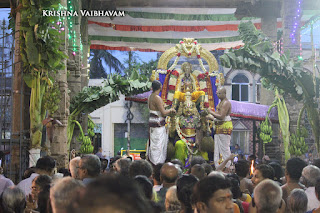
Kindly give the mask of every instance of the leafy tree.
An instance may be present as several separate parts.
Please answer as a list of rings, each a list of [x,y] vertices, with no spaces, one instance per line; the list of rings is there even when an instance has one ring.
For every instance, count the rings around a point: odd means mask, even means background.
[[[157,66],[158,60],[152,60],[147,63],[142,63],[138,62],[132,65],[131,67],[132,67],[130,71],[128,69],[128,73],[134,72],[132,71],[139,73],[139,75],[141,75],[145,76],[150,77],[152,73],[152,70],[156,70]]]
[[[158,62],[158,59],[154,60],[153,59],[148,62],[142,62],[137,53],[130,51],[127,54],[129,59],[125,60],[125,64],[127,64],[128,65],[126,69],[125,68],[125,73],[128,77],[134,71],[141,75],[149,77],[151,76],[152,70],[156,70]]]
[[[156,70],[157,69],[158,59],[154,60],[150,60],[148,63],[138,64],[140,65],[139,68],[139,73],[140,75],[144,75],[150,77],[152,72],[152,70]]]
[[[137,70],[136,67],[139,62],[137,62],[141,60],[140,59],[137,53],[133,51],[129,51],[125,54],[129,57],[124,62],[127,66],[127,67],[124,72],[126,76],[130,76],[130,74],[131,74],[133,70]]]
[[[120,74],[121,74],[125,67],[124,66],[117,58],[113,56],[111,51],[105,50],[91,50],[90,53],[91,58],[90,63],[90,78],[93,79],[103,78],[107,78],[108,74],[110,74],[114,72]],[[103,66],[103,61],[108,67],[108,69],[109,73],[107,73],[106,69]]]

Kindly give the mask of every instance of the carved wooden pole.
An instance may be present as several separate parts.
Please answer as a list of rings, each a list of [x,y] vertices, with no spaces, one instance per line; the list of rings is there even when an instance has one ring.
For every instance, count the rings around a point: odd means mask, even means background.
[[[27,165],[25,161],[22,161],[23,154],[22,152],[27,150],[24,148],[27,148],[26,139],[30,139],[28,137],[27,131],[30,127],[29,116],[29,106],[30,90],[24,82],[23,77],[23,65],[20,52],[20,35],[21,15],[18,9],[16,13],[15,26],[15,30],[14,34],[15,38],[14,53],[13,85],[12,105],[13,109],[12,114],[12,128],[10,148],[11,160],[10,168],[9,169],[11,175],[13,172],[17,175],[9,177],[16,183],[21,180],[23,170],[26,169]],[[16,8],[12,8],[13,11]],[[14,13],[14,11],[11,12]]]

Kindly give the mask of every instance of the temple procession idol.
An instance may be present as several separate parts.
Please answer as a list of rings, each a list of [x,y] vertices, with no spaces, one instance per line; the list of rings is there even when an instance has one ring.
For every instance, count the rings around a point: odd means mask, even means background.
[[[223,74],[218,72],[218,64],[213,54],[200,46],[194,38],[185,38],[176,45],[163,53],[159,60],[157,70],[154,70],[151,79],[152,81],[157,80],[161,83],[162,87],[159,96],[163,102],[164,108],[176,113],[161,114],[163,117],[167,115],[166,120],[166,130],[168,131],[169,141],[167,147],[167,158],[176,158],[182,161],[187,167],[193,155],[200,155],[208,160],[208,152],[215,152],[215,164],[217,164],[220,156],[225,160],[230,152],[230,141],[231,137],[224,137],[217,139],[218,143],[214,142],[213,138],[215,127],[219,127],[219,134],[225,134],[230,136],[232,129],[232,125],[231,120],[222,127],[220,126],[221,122],[227,122],[230,117],[231,105],[225,104],[229,102],[221,98],[223,95],[218,97],[217,91],[226,91],[220,87],[224,84],[224,79]],[[201,70],[194,70],[191,63],[185,62],[181,64],[181,68],[176,68],[181,56],[189,57],[197,57]],[[168,68],[168,62],[174,57],[176,57],[172,66]],[[149,144],[148,156],[152,158],[152,151]],[[206,61],[208,65],[208,70],[204,65],[202,59]],[[224,102],[218,106],[219,102],[219,98]],[[150,131],[150,138],[154,137]],[[226,129],[226,131],[220,131],[222,128]],[[215,149],[215,143],[218,148]]]

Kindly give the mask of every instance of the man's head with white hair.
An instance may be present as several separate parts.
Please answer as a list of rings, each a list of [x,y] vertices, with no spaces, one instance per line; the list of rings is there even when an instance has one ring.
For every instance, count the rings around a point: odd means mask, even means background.
[[[76,196],[84,187],[83,183],[80,181],[70,177],[66,177],[57,181],[54,185],[50,190],[50,199],[53,212],[54,213],[65,213],[70,205],[72,203]]]
[[[257,213],[276,213],[279,208],[281,207],[282,199],[282,191],[280,186],[274,181],[267,179],[261,182],[255,187],[254,192],[254,201],[257,209]]]
[[[302,171],[301,182],[307,187],[314,187],[317,181],[317,180],[320,176],[320,169],[317,167],[313,165],[307,165]]]
[[[225,180],[225,176],[223,172],[219,171],[211,171],[208,176],[212,177],[212,176],[224,178]]]
[[[79,179],[78,174],[78,169],[79,163],[81,159],[79,156],[77,157],[76,157],[70,160],[69,166],[70,172],[72,177],[76,179]]]
[[[307,210],[308,199],[307,195],[303,189],[299,189],[295,188],[297,189],[292,190],[290,194],[287,199],[287,207],[289,210],[289,212],[298,213],[305,213]]]

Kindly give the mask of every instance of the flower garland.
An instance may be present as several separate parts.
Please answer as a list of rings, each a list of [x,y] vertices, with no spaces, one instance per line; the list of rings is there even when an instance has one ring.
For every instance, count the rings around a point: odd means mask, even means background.
[[[171,103],[168,103],[168,97],[169,93],[167,93],[168,89],[169,85],[168,87],[169,82],[169,78],[170,76],[168,75],[167,74],[163,83],[161,97],[164,102],[168,105],[171,105]]]
[[[178,116],[176,119],[176,128],[178,135],[182,141],[186,143],[188,150],[192,155],[194,155],[198,153],[198,148],[194,153],[190,147],[195,147],[196,144],[195,143],[193,144],[191,143],[187,140],[186,139],[182,134],[182,133],[179,125],[180,121]]]
[[[191,51],[188,51],[184,42],[182,41],[178,42],[180,43],[180,47],[182,47],[182,49],[183,49],[185,53],[187,53],[188,56],[191,56],[193,51],[194,51],[195,46],[197,46],[197,41],[195,41],[190,45],[192,46],[190,50]]]
[[[199,64],[201,68],[204,72],[207,72],[206,68],[205,68],[201,59],[200,52],[200,47],[197,42],[197,40],[195,40],[195,41],[191,43],[191,48],[189,52],[187,49],[186,45],[183,40],[178,43],[180,43],[176,59],[175,60],[171,67],[170,66],[169,70],[173,70],[176,66],[180,58],[182,52],[184,52],[189,56],[191,56],[195,49],[196,52],[199,63]]]
[[[206,93],[205,94],[204,106],[207,108],[209,107],[209,103],[208,92],[209,92],[208,87],[208,83],[210,83],[206,80],[209,79],[209,73],[208,72],[202,73],[197,76],[198,82],[199,80],[200,90]]]
[[[200,90],[201,90],[207,93],[207,83],[208,73],[203,73],[205,74],[199,74],[197,78],[199,82]]]
[[[203,64],[203,60],[202,62],[200,54],[200,49],[198,45],[197,44],[196,51],[197,57],[201,68],[206,74],[207,71]]]
[[[167,76],[170,76],[168,88],[167,103],[167,105],[172,105],[172,101],[173,101],[176,88],[176,86],[179,80],[180,73],[176,70],[170,71],[172,70],[167,70]]]
[[[167,70],[159,69],[156,71],[161,74],[167,74]]]
[[[155,70],[154,71],[153,69],[152,74],[150,78],[151,81],[155,80],[159,80],[159,76],[160,78],[159,74],[167,74],[167,70],[159,69]]]
[[[205,108],[209,108],[210,107],[213,111],[215,108],[215,102],[214,97],[211,80],[209,76],[207,79],[207,90],[206,97],[204,105]]]
[[[219,86],[224,85],[225,80],[223,74],[224,73],[219,73],[218,71],[214,71],[214,72],[209,74],[210,77],[216,77],[216,81],[215,84],[217,87],[221,87]]]

